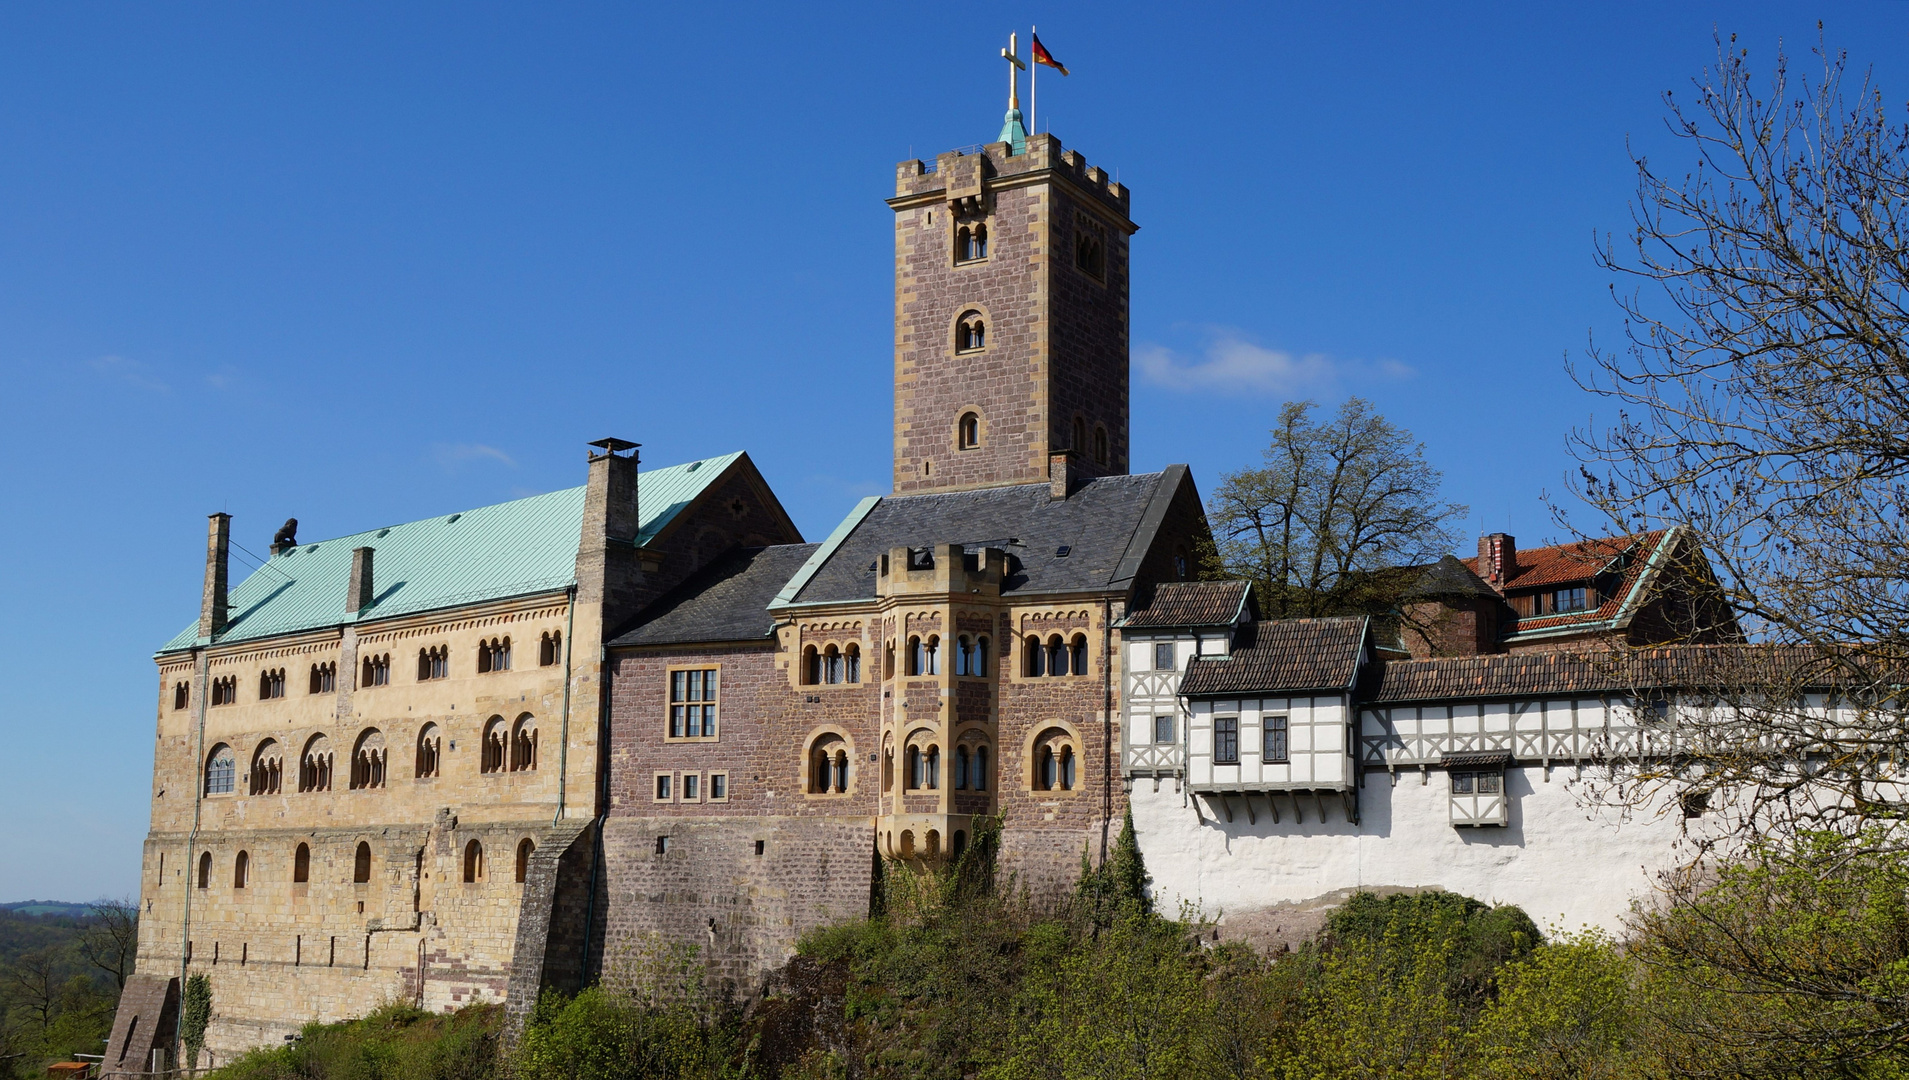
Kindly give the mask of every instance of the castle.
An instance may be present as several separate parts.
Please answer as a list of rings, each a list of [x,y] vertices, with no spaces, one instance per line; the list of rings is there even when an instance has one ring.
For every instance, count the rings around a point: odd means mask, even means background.
[[[1408,598],[1422,618],[1411,642],[1381,641],[1367,618],[1260,621],[1244,583],[1194,581],[1208,526],[1188,468],[1130,472],[1128,367],[1129,191],[1048,134],[1027,135],[1014,112],[1001,142],[897,167],[893,495],[863,500],[820,542],[805,542],[745,452],[649,469],[628,440],[593,442],[582,487],[314,543],[283,532],[262,569],[229,583],[230,519],[211,516],[200,617],[159,649],[152,817],[141,868],[141,950],[108,1046],[107,1070],[141,1070],[172,1047],[183,975],[208,974],[215,994],[204,1065],[396,998],[434,1009],[501,1000],[519,1017],[543,987],[578,988],[653,935],[694,944],[712,982],[751,992],[807,929],[867,912],[880,859],[932,866],[962,852],[982,817],[1000,819],[1000,868],[1038,895],[1063,891],[1131,807],[1161,902],[1187,898],[1240,932],[1275,940],[1351,889],[1442,887],[1528,905],[1535,917],[1610,923],[1675,841],[1681,818],[1615,824],[1586,815],[1568,789],[1583,766],[1650,727],[1626,681],[1569,651],[1589,640],[1650,644],[1674,637],[1667,607],[1696,551],[1678,531],[1520,554],[1509,536],[1485,537],[1477,559],[1428,567]]]

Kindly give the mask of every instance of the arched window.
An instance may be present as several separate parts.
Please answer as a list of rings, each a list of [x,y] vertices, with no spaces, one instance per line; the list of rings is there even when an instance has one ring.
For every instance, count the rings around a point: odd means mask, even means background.
[[[1032,743],[1034,768],[1030,786],[1034,789],[1048,791],[1071,790],[1075,787],[1076,760],[1077,756],[1073,737],[1063,729],[1057,727],[1043,730]]]
[[[810,775],[809,792],[815,794],[825,794],[829,792],[831,783],[829,754],[826,748],[818,746],[810,754]]]
[[[1094,459],[1097,464],[1106,465],[1109,460],[1108,436],[1104,427],[1097,426],[1094,435]]]
[[[261,672],[259,696],[260,700],[267,700],[285,697],[285,674],[284,669],[268,669]]]
[[[501,716],[492,716],[484,727],[481,740],[480,771],[485,774],[500,773],[505,770],[508,759],[508,732],[506,723]]]
[[[312,694],[333,693],[336,689],[336,662],[329,662],[321,664],[313,664],[310,671],[308,692]]]
[[[822,657],[822,674],[824,683],[833,685],[842,683],[844,679],[844,667],[840,651],[835,645],[831,644],[826,647]]]
[[[976,259],[984,258],[988,255],[987,244],[987,228],[985,224],[977,224],[974,229],[972,237],[971,258]]]
[[[921,751],[919,747],[909,746],[906,753],[906,777],[908,790],[920,790],[924,785],[923,764]]]
[[[331,787],[334,756],[327,737],[322,734],[315,734],[309,738],[300,757],[299,772],[299,792],[329,791]]]
[[[930,675],[937,675],[941,673],[939,658],[939,636],[930,635],[923,644],[924,669],[919,674]]]
[[[1070,646],[1070,669],[1074,675],[1082,675],[1087,674],[1087,640],[1084,634],[1076,633],[1072,639]]]
[[[963,450],[976,448],[980,445],[979,422],[978,415],[973,412],[965,412],[960,418],[958,424],[958,448]]]
[[[514,879],[517,884],[524,884],[527,880],[530,858],[535,849],[535,845],[530,838],[523,838],[518,844],[516,850]]]
[[[428,681],[448,677],[448,648],[437,646],[420,649],[418,657],[418,681]]]
[[[553,666],[559,664],[563,659],[562,644],[562,634],[559,630],[541,634],[539,652],[539,666]]]
[[[384,785],[388,752],[383,735],[378,729],[372,728],[361,733],[356,742],[352,755],[349,788],[355,790],[379,788]]]
[[[243,889],[248,886],[250,865],[249,853],[242,850],[235,856],[233,885],[234,889]]]
[[[985,676],[988,671],[988,640],[984,635],[976,638],[975,652],[971,664],[971,674],[977,676]]]
[[[911,676],[923,674],[925,665],[924,643],[920,637],[912,636],[908,639],[908,656],[907,674]]]
[[[281,744],[269,738],[262,741],[255,750],[249,775],[249,794],[254,796],[279,794],[282,789],[283,754]]]
[[[954,675],[959,676],[965,676],[970,674],[971,655],[971,641],[966,635],[959,635],[956,640],[954,664]]]
[[[883,666],[883,678],[892,679],[895,675],[895,643],[893,639],[889,639],[884,645]]]
[[[420,731],[417,742],[415,777],[420,778],[440,776],[442,742],[441,730],[433,723],[426,723]]]
[[[212,856],[210,851],[202,852],[199,862],[197,881],[197,887],[202,890],[209,888],[212,863]]]
[[[360,841],[355,849],[354,860],[353,882],[357,884],[365,884],[370,882],[372,866],[372,851],[368,842]]]
[[[1062,746],[1060,753],[1060,785],[1062,789],[1071,790],[1075,787],[1075,772],[1076,760],[1071,746]]]
[[[390,681],[390,655],[386,653],[366,656],[363,660],[360,683],[361,687],[387,686]]]
[[[204,791],[207,796],[232,794],[235,787],[236,761],[234,753],[228,745],[222,743],[216,745],[208,756],[205,771]]]
[[[815,685],[821,682],[821,666],[819,653],[814,645],[808,645],[803,648],[800,680],[803,685]]]
[[[970,755],[969,750],[965,747],[957,747],[955,752],[953,786],[955,790],[965,790],[969,787]]]
[[[972,230],[965,225],[958,228],[956,232],[955,257],[957,262],[966,261],[971,258]]]
[[[1052,790],[1056,788],[1058,780],[1056,756],[1051,746],[1042,746],[1038,758],[1039,762],[1037,788],[1044,790]]]
[[[809,752],[809,792],[813,794],[846,794],[849,780],[849,756],[846,742],[841,736],[832,733],[819,736],[811,744]]]
[[[1069,665],[1070,653],[1059,635],[1050,635],[1046,647],[1048,676],[1064,676],[1069,674]]]
[[[1104,247],[1100,239],[1084,229],[1077,234],[1075,249],[1076,268],[1098,279],[1104,275],[1105,263]]]
[[[483,880],[485,875],[483,846],[479,840],[473,839],[465,845],[463,863],[463,881],[467,883],[475,883]]]
[[[511,670],[511,639],[507,636],[502,638],[493,638],[487,641],[480,641],[478,648],[477,669],[479,673],[497,672]]]
[[[1189,576],[1189,561],[1186,549],[1182,547],[1175,547],[1173,557],[1176,577],[1180,580],[1187,580]]]
[[[894,776],[894,754],[892,748],[884,749],[882,765],[882,791],[886,793],[892,791]]]
[[[834,756],[834,788],[839,793],[846,793],[848,784],[849,766],[849,759],[845,750],[838,749]]]
[[[514,722],[511,743],[509,768],[511,772],[534,771],[537,767],[538,760],[539,738],[534,717],[525,713]]]
[[[1038,636],[1029,635],[1024,642],[1024,675],[1031,677],[1040,677],[1046,673],[1045,650]]]
[[[983,319],[978,312],[970,311],[963,314],[957,322],[956,343],[956,352],[977,351],[985,347],[985,328]]]
[[[924,756],[925,787],[929,789],[935,789],[939,787],[940,770],[940,752],[938,746],[930,746]]]
[[[1077,416],[1073,419],[1072,430],[1072,441],[1069,448],[1081,453],[1085,453],[1087,449],[1086,425],[1083,418]]]
[[[855,684],[860,682],[860,653],[858,645],[852,643],[844,647],[842,655],[844,668],[845,682]]]
[[[309,845],[301,842],[295,850],[292,881],[296,884],[309,883],[311,854]]]
[[[987,791],[988,777],[988,749],[985,745],[976,748],[974,752],[974,760],[971,775],[971,786],[974,791]]]

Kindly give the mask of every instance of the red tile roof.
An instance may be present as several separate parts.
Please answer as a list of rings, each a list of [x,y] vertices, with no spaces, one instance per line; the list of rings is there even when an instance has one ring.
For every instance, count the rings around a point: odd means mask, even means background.
[[[1167,582],[1157,586],[1145,606],[1131,612],[1122,625],[1127,628],[1216,627],[1232,625],[1249,602],[1250,584],[1243,581],[1208,581],[1204,582]]]
[[[1180,685],[1180,694],[1190,696],[1241,693],[1284,693],[1318,690],[1344,690],[1351,687],[1360,670],[1368,620],[1363,616],[1280,620],[1255,623],[1241,633],[1230,656],[1196,658],[1190,663]]]
[[[1596,539],[1517,551],[1515,573],[1501,588],[1506,592],[1520,592],[1545,586],[1564,586],[1584,582],[1601,572],[1622,571],[1620,585],[1597,608],[1563,614],[1518,618],[1511,633],[1518,634],[1606,623],[1617,618],[1626,605],[1638,600],[1654,555],[1658,554],[1663,544],[1674,541],[1674,530],[1656,530],[1630,536]],[[1477,572],[1478,558],[1459,560],[1468,569]]]

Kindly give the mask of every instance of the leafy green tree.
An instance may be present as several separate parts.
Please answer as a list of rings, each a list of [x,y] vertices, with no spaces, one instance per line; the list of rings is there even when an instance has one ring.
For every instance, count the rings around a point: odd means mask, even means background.
[[[211,1015],[212,991],[208,977],[202,973],[188,976],[182,996],[179,1023],[179,1035],[185,1049],[188,1067],[197,1067]]]
[[[1640,969],[1607,934],[1593,930],[1541,946],[1524,958],[1509,963],[1496,974],[1497,994],[1482,1011],[1471,1037],[1478,1055],[1478,1076],[1492,1080],[1602,1080],[1629,1075],[1644,1016],[1639,998]]]

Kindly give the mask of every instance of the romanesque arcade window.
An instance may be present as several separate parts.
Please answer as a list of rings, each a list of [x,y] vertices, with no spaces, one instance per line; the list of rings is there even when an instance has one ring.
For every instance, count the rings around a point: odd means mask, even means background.
[[[831,643],[818,651],[814,645],[804,647],[803,682],[808,685],[860,683],[860,654],[858,645],[851,643],[841,647]]]
[[[300,756],[298,790],[302,793],[306,792],[327,791],[331,789],[334,756],[327,737],[321,733],[310,736]]]
[[[282,746],[276,740],[268,738],[260,743],[254,752],[249,777],[248,794],[256,796],[280,794],[283,782],[283,755]]]
[[[310,670],[309,693],[315,694],[336,692],[336,662],[328,662],[320,664],[313,664]]]
[[[985,347],[985,327],[983,319],[979,312],[971,310],[963,313],[957,321],[956,334],[956,352],[979,351]]]
[[[524,714],[515,721],[512,731],[510,753],[509,770],[513,772],[533,771],[537,768],[539,741],[535,718],[529,714]]]
[[[236,676],[226,676],[211,680],[210,705],[215,706],[237,703],[237,681]]]
[[[448,674],[449,648],[442,646],[433,646],[426,648],[421,648],[418,655],[418,681],[427,681],[446,678]]]
[[[354,865],[353,882],[357,884],[365,884],[371,882],[372,852],[369,843],[361,840],[357,845],[354,855]]]
[[[222,743],[215,746],[208,757],[205,769],[204,792],[207,796],[233,794],[235,786],[236,762],[234,753],[228,745]]]
[[[1038,635],[1030,635],[1025,640],[1023,667],[1024,674],[1029,677],[1059,677],[1088,674],[1087,640],[1084,634],[1077,633],[1070,639],[1057,634],[1050,635],[1044,643]]]
[[[509,747],[508,743],[509,733],[506,721],[500,716],[493,716],[486,723],[481,738],[480,772],[486,774],[504,772],[507,763]]]
[[[969,262],[985,259],[987,255],[987,228],[985,223],[978,223],[972,226],[963,225],[956,232],[955,257],[957,262]]]
[[[349,788],[354,791],[384,787],[388,752],[383,734],[373,727],[361,733],[355,743],[352,755],[349,782]]]
[[[1105,243],[1098,229],[1081,219],[1077,230],[1075,244],[1075,264],[1077,269],[1097,279],[1103,279],[1105,274]]]
[[[176,682],[173,688],[173,710],[182,710],[186,708],[189,702],[189,684],[185,682]]]
[[[426,723],[420,731],[417,742],[416,753],[415,778],[439,777],[441,766],[442,738],[441,731],[434,723]]]
[[[485,877],[484,851],[481,842],[472,838],[465,847],[463,861],[463,882],[468,883],[481,882]]]
[[[539,665],[544,667],[553,666],[561,663],[563,657],[562,644],[562,634],[558,631],[552,631],[541,635],[539,649]]]
[[[518,844],[516,850],[514,878],[515,883],[522,884],[527,881],[530,859],[535,849],[535,844],[530,838],[523,838]]]
[[[939,635],[931,635],[925,638],[915,636],[909,638],[909,675],[913,676],[936,675],[940,674],[939,650]]]
[[[713,668],[671,669],[669,691],[669,739],[713,739],[717,737],[718,706],[718,669]]]
[[[989,752],[985,745],[975,747],[959,746],[955,751],[953,785],[955,790],[986,791],[988,782]]]
[[[1052,728],[1041,733],[1035,741],[1032,754],[1033,773],[1030,786],[1036,791],[1070,791],[1075,789],[1077,781],[1077,752],[1071,736],[1062,729]]]
[[[511,669],[511,639],[507,636],[500,639],[496,638],[478,643],[477,669],[479,673],[485,673],[507,671]]]
[[[972,639],[966,635],[959,635],[956,640],[954,675],[960,676],[985,676],[987,672],[988,639],[984,636],[979,636]]]
[[[362,660],[360,684],[360,688],[389,685],[390,680],[390,658],[388,653],[367,656]]]
[[[268,700],[281,698],[285,697],[285,671],[281,668],[262,671],[260,677],[259,696],[260,700]]]
[[[850,757],[848,745],[839,735],[825,734],[812,741],[809,753],[809,794],[847,794],[850,775]]]

